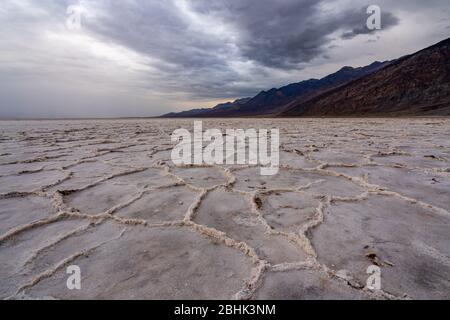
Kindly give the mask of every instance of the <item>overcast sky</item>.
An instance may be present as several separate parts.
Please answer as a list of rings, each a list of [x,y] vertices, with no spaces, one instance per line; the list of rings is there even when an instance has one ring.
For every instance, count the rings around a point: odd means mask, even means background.
[[[33,117],[93,117],[152,116],[193,107],[209,107],[221,102],[254,95],[260,91],[311,78],[319,78],[336,71],[346,65],[357,67],[369,64],[374,61],[392,59],[424,48],[450,36],[450,0],[376,0],[372,1],[346,0],[156,0],[0,0],[0,118]],[[372,4],[379,5],[382,10],[382,31],[370,32],[366,27],[367,7]],[[81,11],[81,29],[67,28],[68,6],[74,6]]]

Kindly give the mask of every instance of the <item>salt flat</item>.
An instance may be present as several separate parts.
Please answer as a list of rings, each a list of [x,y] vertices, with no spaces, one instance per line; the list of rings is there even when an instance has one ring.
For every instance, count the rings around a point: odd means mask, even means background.
[[[276,176],[261,176],[257,167],[230,165],[175,167],[171,161],[171,133],[178,128],[192,129],[194,120],[0,121],[0,298],[25,299],[450,299],[450,119],[204,119],[204,128],[280,128],[280,170]],[[68,290],[66,267],[70,265],[79,265],[82,275],[82,290]],[[381,290],[373,291],[366,288],[367,268],[374,263],[381,268]]]

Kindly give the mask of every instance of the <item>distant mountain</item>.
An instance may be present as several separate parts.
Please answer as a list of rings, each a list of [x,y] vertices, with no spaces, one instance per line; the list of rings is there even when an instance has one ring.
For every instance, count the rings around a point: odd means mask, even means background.
[[[381,116],[450,115],[450,38],[436,44],[411,55],[405,56],[396,60],[384,62],[375,62],[370,65],[358,68],[344,67],[338,71],[321,79],[313,79],[291,84],[281,88],[261,92],[253,98],[240,99],[233,102],[222,104],[210,109],[200,109],[168,114],[162,117],[234,117],[277,116],[285,117],[300,116]]]
[[[311,96],[315,94],[359,78],[378,70],[390,62],[375,62],[368,66],[357,68],[345,67],[338,71],[321,79],[312,79],[288,85],[279,89],[272,89],[268,91],[263,91],[237,110],[239,112],[228,112],[220,116],[243,116],[266,115],[276,114],[284,110],[289,103],[304,98]]]
[[[217,105],[216,107],[209,109],[196,109],[175,113],[168,113],[162,117],[230,117],[272,115],[282,112],[291,103],[296,101],[300,98],[305,98],[326,90],[359,78],[371,73],[387,65],[390,62],[375,62],[370,65],[365,67],[353,68],[348,66],[322,79],[313,79],[291,84],[278,89],[274,88],[268,91],[263,91],[254,97],[250,98],[240,99],[235,101]]]
[[[406,116],[433,115],[450,116],[450,38],[437,44],[411,55],[403,57],[375,72],[341,86],[337,87],[305,100],[290,104],[280,115],[285,116]]]
[[[251,100],[251,98],[245,98],[241,99],[233,101],[235,102],[230,102],[219,104],[213,108],[208,108],[194,109],[181,112],[177,113],[170,113],[163,116],[162,117],[170,118],[175,117],[206,117],[209,113],[213,113],[215,112],[219,113],[223,110],[234,110],[238,109],[247,102]]]

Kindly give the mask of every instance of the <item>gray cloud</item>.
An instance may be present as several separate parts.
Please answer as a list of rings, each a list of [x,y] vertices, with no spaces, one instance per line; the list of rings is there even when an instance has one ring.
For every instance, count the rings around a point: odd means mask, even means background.
[[[227,59],[237,54],[237,58],[249,60],[271,68],[299,68],[300,64],[309,62],[326,50],[325,45],[333,40],[332,34],[341,29],[344,40],[362,34],[371,33],[366,27],[366,7],[356,5],[324,15],[320,6],[328,1],[306,0],[293,0],[275,1],[271,0],[221,1],[196,0],[186,3],[189,9],[201,19],[206,17],[211,21],[204,27],[218,26],[222,25],[224,30],[220,31],[196,29],[194,21],[187,20],[172,1],[164,1],[164,6],[159,3],[145,1],[123,2],[108,2],[102,8],[110,14],[92,22],[92,30],[107,38],[111,38],[143,53],[150,53],[183,68],[202,69],[218,69],[227,68]],[[383,28],[387,29],[397,24],[399,20],[391,13],[383,10]]]
[[[343,8],[324,14],[321,6],[329,1],[305,0],[301,1],[295,0],[278,2],[276,6],[272,0],[253,0],[231,6],[228,1],[220,1],[220,7],[216,1],[212,6],[209,0],[196,1],[196,8],[202,11],[215,14],[236,25],[241,32],[238,43],[243,55],[248,59],[256,61],[268,67],[285,68],[297,68],[300,64],[309,62],[326,51],[326,45],[333,40],[332,35],[338,30],[342,30],[344,39],[349,39],[361,34],[365,34],[370,32],[366,27],[367,14],[366,7],[362,7],[358,4],[347,8]],[[399,20],[391,13],[383,10],[384,28],[387,29],[397,24]]]
[[[375,35],[365,27],[367,18],[365,1],[329,0],[249,0],[237,1],[215,0],[24,0],[20,1],[4,0],[0,3],[0,26],[3,32],[0,48],[0,102],[0,117],[10,116],[20,109],[20,115],[100,115],[110,112],[113,116],[138,115],[153,115],[199,104],[211,104],[216,101],[254,95],[260,90],[289,83],[313,76],[318,77],[334,71],[341,65],[370,63],[377,51],[381,57],[394,57],[408,52],[382,48],[383,40],[388,42],[391,33],[406,34],[407,28],[415,28],[407,18],[420,7],[426,17],[442,15],[449,6],[446,1],[433,0],[427,4],[420,1],[381,1],[383,29]],[[67,6],[75,4],[83,8],[82,30],[77,32],[69,31],[65,26]],[[430,19],[421,37],[415,40],[414,47],[418,49],[430,43],[430,33],[449,29],[437,26]],[[404,44],[408,49],[414,46],[408,37]],[[65,101],[64,96],[72,97]]]

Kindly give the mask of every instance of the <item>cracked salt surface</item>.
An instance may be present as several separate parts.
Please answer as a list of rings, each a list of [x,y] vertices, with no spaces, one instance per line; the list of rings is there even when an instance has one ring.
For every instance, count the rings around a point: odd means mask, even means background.
[[[281,128],[280,172],[275,176],[260,176],[259,168],[248,166],[174,166],[170,160],[171,134],[177,128],[192,128],[193,120],[140,120],[0,122],[0,298],[23,299],[204,299],[450,299],[450,119],[242,119],[204,121],[203,128]],[[366,288],[367,268],[375,262],[367,257],[375,257],[382,274],[382,290],[374,292]],[[80,266],[82,271],[82,290],[69,291],[66,286],[66,267],[73,264]]]

